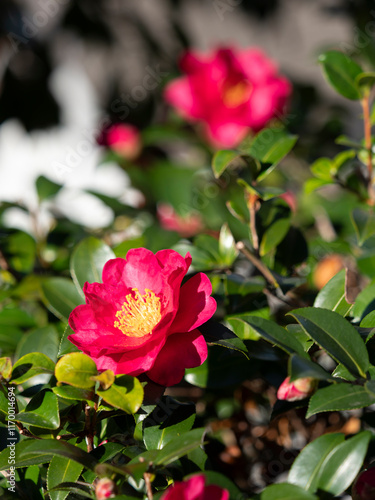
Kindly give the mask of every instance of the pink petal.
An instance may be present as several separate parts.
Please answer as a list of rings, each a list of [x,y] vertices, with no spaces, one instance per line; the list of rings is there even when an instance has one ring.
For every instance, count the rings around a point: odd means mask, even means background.
[[[229,494],[228,490],[222,489],[221,487],[214,485],[208,485],[210,486],[206,486],[202,500],[229,500]]]
[[[175,319],[170,328],[172,332],[180,332],[191,331],[201,325],[213,316],[216,310],[217,306],[215,299],[211,297],[212,289],[211,283],[208,277],[203,273],[198,273],[187,281],[181,288],[180,293],[179,308]]]
[[[115,258],[117,259],[112,259],[106,262],[103,269],[102,274],[102,280],[104,284],[112,285],[117,286],[122,280],[123,273],[126,262],[126,260],[122,258]]]
[[[147,373],[148,377],[155,382],[161,385],[168,386],[174,385],[181,381],[184,375],[185,368],[191,368],[201,365],[207,357],[207,346],[205,340],[198,330],[193,330],[192,332],[180,333],[169,336],[164,346],[158,355],[152,368]]]
[[[200,113],[190,80],[185,77],[181,77],[170,82],[166,87],[164,93],[165,100],[174,107],[186,118],[198,118]]]
[[[249,126],[241,125],[237,123],[225,122],[208,122],[207,125],[206,133],[210,141],[215,147],[220,148],[229,148],[237,146],[245,137],[249,131]]]

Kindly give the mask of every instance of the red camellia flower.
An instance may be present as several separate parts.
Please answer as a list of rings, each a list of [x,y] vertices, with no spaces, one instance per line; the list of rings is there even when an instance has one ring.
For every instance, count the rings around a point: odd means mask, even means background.
[[[174,80],[167,85],[165,92],[165,99],[180,112],[187,120],[203,122],[206,136],[213,145],[219,147],[232,147],[238,145],[250,130],[257,131],[263,128],[271,118],[283,114],[286,104],[291,92],[291,85],[285,77],[279,75],[275,64],[264,55],[262,51],[256,48],[240,50],[241,49],[221,48],[204,56],[193,52],[187,52],[182,58],[180,64],[182,71],[187,75]]]
[[[202,335],[197,328],[212,317],[216,309],[216,302],[210,295],[212,291],[211,283],[205,274],[199,272],[181,286],[182,280],[187,272],[192,260],[189,254],[184,258],[172,250],[162,250],[155,254],[144,248],[129,250],[126,260],[121,258],[112,259],[105,264],[102,275],[103,283],[85,283],[83,289],[87,304],[78,306],[73,310],[69,318],[69,324],[75,334],[68,336],[69,340],[95,361],[99,370],[111,369],[115,374],[127,374],[135,376],[145,373],[153,381],[165,386],[170,386],[177,383],[183,378],[185,369],[201,365],[207,357],[207,345]]]
[[[215,485],[211,485],[205,486],[205,475],[196,475],[186,481],[181,482],[177,482],[162,495],[161,500],[229,500],[229,493],[227,490]]]

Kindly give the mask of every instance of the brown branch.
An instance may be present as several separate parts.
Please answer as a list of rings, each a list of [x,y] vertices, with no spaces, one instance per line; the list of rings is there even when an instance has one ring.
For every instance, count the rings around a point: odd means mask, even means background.
[[[362,98],[361,102],[363,110],[364,128],[365,142],[365,146],[368,156],[367,161],[368,183],[368,195],[373,205],[374,201],[374,196],[372,182],[373,173],[372,158],[372,143],[371,130],[370,103],[370,93],[366,93],[366,95]]]
[[[236,244],[237,249],[257,268],[266,279],[275,289],[279,290],[280,286],[277,281],[274,277],[269,269],[255,256],[247,249],[242,241],[241,241]]]
[[[147,497],[148,497],[148,500],[153,500],[153,495],[151,483],[150,479],[151,475],[150,473],[146,472],[143,475],[145,481]]]

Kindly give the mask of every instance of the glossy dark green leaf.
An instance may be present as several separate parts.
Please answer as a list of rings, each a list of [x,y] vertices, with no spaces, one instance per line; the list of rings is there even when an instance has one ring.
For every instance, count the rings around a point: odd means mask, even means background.
[[[364,72],[357,76],[356,81],[357,84],[360,88],[363,94],[369,94],[372,88],[375,84],[375,72],[367,71],[368,72]]]
[[[141,384],[137,378],[126,375],[117,376],[114,383],[106,390],[97,390],[97,394],[102,397],[104,401],[117,408],[121,409],[127,413],[133,414],[137,412],[143,401],[144,392]]]
[[[341,363],[345,366],[355,375],[365,377],[369,366],[369,359],[367,350],[365,345],[359,334],[353,326],[340,315],[335,312],[320,308],[302,308],[289,313],[301,324],[304,329],[313,340],[330,354],[337,362]]]
[[[341,378],[348,381],[352,381],[356,380],[356,377],[350,373],[344,365],[340,364],[339,364],[332,373],[332,376],[336,378]]]
[[[42,452],[42,446],[38,453],[28,453],[29,447],[34,445],[38,442],[34,439],[25,439],[15,445],[14,452],[15,456],[14,458],[16,463],[12,464],[16,468],[25,467],[42,464],[49,462],[52,457],[52,453]],[[7,448],[0,453],[0,470],[6,470],[9,468],[10,452],[11,452],[10,448]]]
[[[264,163],[274,164],[279,162],[293,147],[297,140],[297,136],[288,134],[283,128],[266,128],[259,132],[255,137],[249,148],[246,151],[249,155]]]
[[[165,445],[179,436],[191,430],[195,420],[195,405],[192,403],[181,403],[168,396],[159,401],[155,409],[142,421],[143,433],[143,438],[145,445],[148,450],[155,449],[162,449]]]
[[[24,411],[15,415],[16,420],[25,424],[43,428],[46,429],[56,429],[59,427],[60,423],[59,411],[57,397],[51,390],[45,390],[36,394],[27,405]]]
[[[360,321],[371,312],[375,310],[375,279],[370,284],[365,287],[358,295],[355,301],[355,303],[352,309],[351,314],[353,316],[353,320],[356,322]]]
[[[44,354],[36,352],[26,354],[26,355],[22,357],[14,364],[12,376],[12,383],[17,384],[21,384],[28,380],[36,375],[43,374],[53,374],[55,366],[54,362]]]
[[[317,496],[295,485],[287,483],[279,483],[268,486],[260,495],[260,500],[319,500]]]
[[[36,187],[38,195],[40,201],[42,201],[55,195],[58,193],[62,186],[51,181],[44,176],[39,176],[36,180]]]
[[[269,342],[278,346],[289,354],[297,353],[302,357],[307,357],[302,344],[288,331],[274,322],[260,317],[241,315],[240,321],[244,321],[248,324],[262,337]]]
[[[234,160],[239,158],[239,154],[238,151],[232,150],[220,150],[215,153],[212,160],[212,168],[215,178],[219,178],[223,173],[230,165]]]
[[[354,480],[362,466],[367,450],[369,442],[372,436],[371,431],[364,431],[350,438],[336,447],[329,456],[321,469],[318,481],[318,488],[335,496],[339,495],[345,491],[351,484]]]
[[[211,319],[206,322],[200,327],[200,331],[203,335],[206,341],[210,345],[215,345],[220,346],[242,352],[248,359],[246,345],[230,330],[222,324]]]
[[[51,324],[47,325],[47,326],[35,329],[24,335],[18,345],[16,350],[15,359],[18,359],[27,354],[34,352],[38,352],[44,354],[53,361],[57,360],[58,347],[60,342],[59,335],[55,326]]]
[[[341,52],[330,50],[319,56],[319,61],[322,65],[325,76],[336,91],[345,97],[352,100],[357,100],[361,98],[361,96],[356,79],[363,71],[361,67],[347,55]]]
[[[198,428],[185,433],[179,436],[174,438],[172,441],[168,442],[158,454],[154,464],[158,465],[167,465],[177,460],[191,451],[197,448],[203,444],[203,437],[205,432],[205,428]]]
[[[345,317],[349,312],[354,307],[345,300],[345,270],[343,269],[332,278],[328,282],[319,292],[314,303],[314,307],[328,309],[337,313]]]
[[[64,399],[84,401],[88,401],[93,399],[94,392],[89,390],[71,386],[62,386],[58,387],[53,387],[52,389],[55,394],[59,397]]]
[[[318,364],[310,360],[299,356],[295,354],[291,356],[289,363],[289,372],[291,381],[301,378],[310,377],[319,380],[332,380],[332,376],[327,372]]]
[[[93,471],[98,463],[96,459],[86,452],[78,447],[61,440],[51,439],[45,439],[41,440],[33,440],[33,442],[29,444],[23,454],[29,456],[31,459],[34,454],[35,459],[38,455],[49,456],[50,460],[54,456],[64,457],[74,461]],[[46,462],[37,462],[41,464]]]
[[[72,278],[79,292],[83,295],[82,289],[85,282],[93,283],[96,282],[101,283],[102,270],[107,261],[116,257],[111,248],[99,239],[92,237],[88,237],[80,242],[75,248],[72,254],[70,264],[70,269]]]
[[[313,493],[316,491],[321,469],[327,458],[338,445],[343,442],[345,438],[345,434],[326,434],[319,437],[309,444],[303,449],[295,460],[290,470],[288,478],[288,482],[297,485],[302,488]]]
[[[310,398],[308,410],[306,417],[307,418],[317,413],[328,411],[341,411],[362,408],[375,403],[375,395],[371,395],[364,387],[345,383],[339,383],[337,384],[333,384],[327,387],[320,389]]]
[[[65,457],[55,456],[52,459],[48,468],[47,477],[47,487],[49,491],[56,487],[61,483],[68,482],[74,483],[79,477],[83,469],[83,465],[76,462]],[[49,493],[51,500],[65,500],[69,493],[69,491],[57,490],[59,491],[51,491]]]
[[[290,219],[280,219],[275,221],[272,225],[268,227],[263,236],[261,241],[260,248],[260,255],[263,256],[269,252],[276,249],[279,244],[285,237],[290,227]]]
[[[2,328],[8,326],[30,328],[36,326],[35,319],[29,313],[22,309],[17,307],[4,307],[0,312],[0,325]]]
[[[78,498],[86,498],[93,499],[92,491],[93,491],[91,487],[75,482],[66,481],[68,482],[63,482],[57,485],[53,488],[48,489],[48,493],[51,499],[52,500],[56,499],[61,500],[65,498],[70,493],[74,495],[78,495]],[[111,497],[115,500],[120,498],[117,495],[116,497]],[[127,497],[124,498],[127,499]]]
[[[79,352],[68,354],[59,359],[56,365],[55,372],[55,376],[58,382],[68,384],[78,388],[87,389],[94,387],[95,381],[90,377],[97,375],[97,370],[95,362],[86,354]]]
[[[369,313],[361,320],[360,327],[365,328],[375,328],[375,310],[374,310]]]
[[[353,224],[355,231],[357,239],[358,245],[361,246],[364,244],[367,239],[374,235],[375,231],[375,216],[373,212],[369,210],[364,210],[359,208],[355,208],[351,213],[351,220]]]
[[[52,277],[42,280],[42,288],[44,296],[44,301],[49,310],[58,317],[61,321],[67,321],[72,310],[77,306],[83,303],[83,300],[72,281],[68,279],[60,277]]]
[[[195,386],[204,388],[219,389],[226,387],[231,387],[241,383],[247,376],[249,372],[248,365],[248,360],[241,354],[235,351],[216,346],[209,347],[207,360],[201,365],[195,368],[187,369],[185,375],[185,380]]]

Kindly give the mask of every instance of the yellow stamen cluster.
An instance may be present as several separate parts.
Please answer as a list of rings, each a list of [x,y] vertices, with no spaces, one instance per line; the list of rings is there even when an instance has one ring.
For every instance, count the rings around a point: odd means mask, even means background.
[[[126,295],[126,299],[121,309],[116,312],[116,318],[119,320],[114,322],[114,326],[122,331],[123,334],[132,337],[141,337],[150,334],[161,318],[161,309],[160,298],[155,295],[155,293],[148,289],[145,289],[144,295],[141,295],[138,288],[133,289],[134,295],[130,294]]]
[[[240,81],[234,85],[224,85],[223,100],[226,106],[232,108],[236,107],[245,102],[249,99],[251,93],[252,87],[250,83],[246,81]]]

